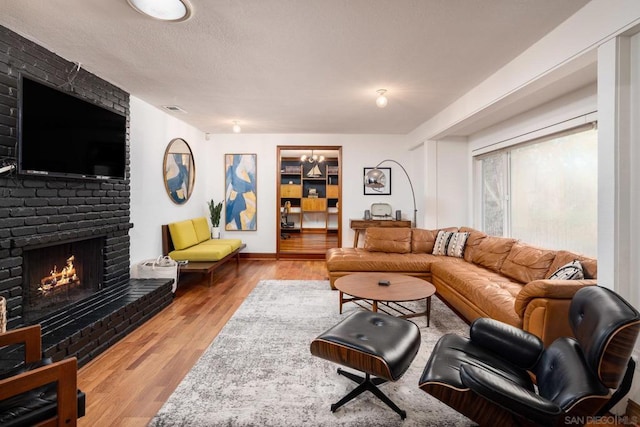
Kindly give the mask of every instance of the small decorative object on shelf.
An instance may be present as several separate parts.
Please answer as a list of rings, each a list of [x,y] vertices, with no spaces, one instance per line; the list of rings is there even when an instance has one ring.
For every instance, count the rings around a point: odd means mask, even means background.
[[[300,174],[302,170],[302,166],[298,165],[294,165],[292,166],[290,165],[286,165],[284,168],[284,173],[289,174]]]
[[[212,226],[212,238],[216,239],[220,238],[220,226],[221,212],[223,204],[222,201],[216,204],[213,199],[208,202],[208,205],[210,214],[210,218]]]

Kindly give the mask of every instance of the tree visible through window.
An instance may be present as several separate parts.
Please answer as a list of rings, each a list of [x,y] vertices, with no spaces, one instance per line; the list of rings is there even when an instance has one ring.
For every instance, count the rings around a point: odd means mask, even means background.
[[[590,129],[566,133],[537,142],[519,145],[502,152],[491,154],[481,159],[482,171],[482,196],[483,228],[488,234],[515,237],[528,243],[554,249],[565,249],[593,256],[597,254],[597,130]]]

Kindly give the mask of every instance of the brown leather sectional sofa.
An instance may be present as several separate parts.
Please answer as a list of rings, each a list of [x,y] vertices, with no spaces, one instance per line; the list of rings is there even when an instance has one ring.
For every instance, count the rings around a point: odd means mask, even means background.
[[[439,230],[400,228],[368,228],[363,248],[331,248],[326,253],[327,266],[332,287],[337,278],[355,272],[394,272],[420,277],[433,283],[436,287],[438,296],[469,321],[482,317],[491,317],[531,332],[538,336],[548,345],[558,336],[572,336],[568,321],[568,311],[570,302],[575,292],[582,287],[597,284],[597,263],[595,259],[566,251],[557,251],[539,248],[514,239],[491,236],[471,228],[444,228],[443,230],[469,233],[462,257],[432,254]],[[585,279],[580,280],[568,280],[548,279],[556,270],[575,260],[580,260]]]

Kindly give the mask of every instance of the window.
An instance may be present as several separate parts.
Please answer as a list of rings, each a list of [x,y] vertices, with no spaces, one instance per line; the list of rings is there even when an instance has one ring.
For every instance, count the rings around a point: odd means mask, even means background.
[[[487,234],[514,237],[531,244],[554,249],[565,249],[596,257],[597,247],[597,131],[590,127],[550,136],[543,139],[511,147],[505,150],[488,154],[480,158],[482,182],[482,227]]]

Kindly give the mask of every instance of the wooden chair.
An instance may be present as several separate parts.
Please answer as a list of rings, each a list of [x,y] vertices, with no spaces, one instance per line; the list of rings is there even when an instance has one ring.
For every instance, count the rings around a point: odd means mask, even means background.
[[[48,426],[76,426],[78,418],[85,414],[85,395],[77,389],[77,361],[75,357],[56,362],[42,358],[41,329],[40,324],[12,330],[0,334],[0,347],[11,345],[24,344],[24,364],[11,372],[0,377],[0,426],[25,426],[29,425]]]

